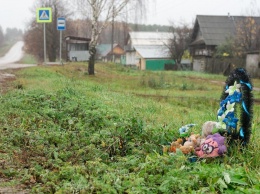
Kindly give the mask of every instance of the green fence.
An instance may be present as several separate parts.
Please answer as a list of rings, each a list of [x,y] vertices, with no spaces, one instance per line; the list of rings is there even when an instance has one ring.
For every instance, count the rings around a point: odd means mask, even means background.
[[[167,59],[169,60],[163,59],[155,59],[153,60],[149,59],[151,60],[146,60],[146,70],[168,70],[172,69],[173,70],[175,66],[175,61],[173,60]]]

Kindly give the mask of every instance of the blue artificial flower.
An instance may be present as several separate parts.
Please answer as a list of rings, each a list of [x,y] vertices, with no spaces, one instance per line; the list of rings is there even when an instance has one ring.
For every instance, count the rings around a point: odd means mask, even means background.
[[[226,123],[226,125],[235,129],[237,128],[237,124],[238,120],[235,116],[234,112],[229,112],[223,120],[224,123]]]
[[[220,106],[223,106],[229,101],[231,104],[236,102],[240,102],[242,97],[242,93],[240,92],[235,91],[233,94],[233,95],[228,96],[223,100],[220,102]]]
[[[226,110],[225,106],[224,106],[220,107],[220,109],[218,110],[218,114],[216,115],[220,116],[224,114]]]
[[[232,99],[233,101],[231,102],[240,102],[242,97],[242,93],[240,92],[235,91],[233,95],[232,94]]]
[[[221,107],[225,106],[226,102],[227,104],[228,98],[230,96],[226,97],[226,99],[221,101],[220,104]]]
[[[241,86],[241,84],[237,84],[236,80],[234,83],[234,85],[230,86],[228,86],[227,84],[225,93],[227,93],[229,94],[225,99],[220,102],[220,108],[218,111],[218,119],[217,128],[219,128],[227,130],[229,132],[230,132],[230,128],[232,128],[236,129],[238,120],[235,116],[234,111],[235,103],[240,102],[242,98],[242,94],[240,90]]]

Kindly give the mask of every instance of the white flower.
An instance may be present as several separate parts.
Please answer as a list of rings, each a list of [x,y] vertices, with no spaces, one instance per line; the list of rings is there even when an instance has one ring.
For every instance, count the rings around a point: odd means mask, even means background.
[[[237,82],[235,81],[233,86],[229,86],[229,87],[225,92],[225,93],[229,93],[229,95],[233,95],[235,91],[240,92],[240,90],[241,84],[237,84]]]
[[[218,116],[218,121],[220,122],[217,122],[216,127],[219,129],[226,129],[226,125],[223,121],[225,117],[225,114],[221,115],[223,116]]]
[[[226,105],[226,109],[225,113],[226,115],[230,112],[234,112],[234,109],[235,103],[233,103],[231,104],[229,100]]]

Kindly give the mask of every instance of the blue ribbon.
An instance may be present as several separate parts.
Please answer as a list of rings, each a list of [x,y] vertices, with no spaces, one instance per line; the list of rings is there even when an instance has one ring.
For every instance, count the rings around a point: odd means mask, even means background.
[[[244,101],[242,101],[242,105],[244,110],[248,115],[249,117],[250,114],[247,109]]]
[[[240,81],[241,84],[245,84],[251,91],[252,89],[252,85],[250,83],[244,82],[241,80]]]
[[[240,129],[240,137],[244,138],[244,131],[242,127]]]

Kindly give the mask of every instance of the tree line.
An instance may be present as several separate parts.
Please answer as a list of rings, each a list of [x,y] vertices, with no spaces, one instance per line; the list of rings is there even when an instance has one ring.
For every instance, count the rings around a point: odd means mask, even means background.
[[[7,28],[5,32],[4,31],[2,27],[0,25],[0,47],[2,47],[7,43],[13,43],[19,40],[22,40],[23,36],[23,31],[21,29],[13,28]]]

